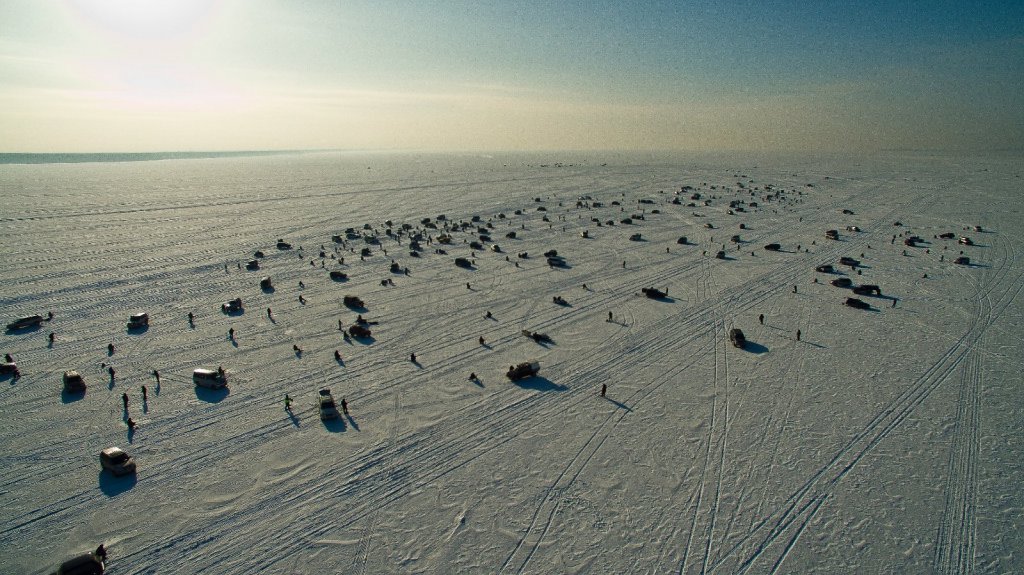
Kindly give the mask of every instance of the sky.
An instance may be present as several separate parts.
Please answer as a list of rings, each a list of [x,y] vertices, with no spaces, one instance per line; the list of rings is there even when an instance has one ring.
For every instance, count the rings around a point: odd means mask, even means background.
[[[650,2],[551,0],[400,1],[284,0],[3,0],[0,4],[0,152],[131,152],[308,149],[459,151],[540,150],[724,150],[862,152],[896,149],[969,151],[1024,150],[1024,3],[999,1],[896,0],[830,1],[683,0]]]

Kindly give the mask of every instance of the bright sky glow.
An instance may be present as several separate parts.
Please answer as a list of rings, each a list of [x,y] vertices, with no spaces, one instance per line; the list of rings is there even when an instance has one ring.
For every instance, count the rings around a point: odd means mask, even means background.
[[[1003,2],[769,2],[700,0],[684,2],[557,1],[513,2],[494,0],[420,2],[307,0],[7,0],[0,4],[0,147],[4,151],[146,151],[317,148],[459,150],[623,149],[868,151],[891,148],[982,150],[1024,148],[1024,4]]]

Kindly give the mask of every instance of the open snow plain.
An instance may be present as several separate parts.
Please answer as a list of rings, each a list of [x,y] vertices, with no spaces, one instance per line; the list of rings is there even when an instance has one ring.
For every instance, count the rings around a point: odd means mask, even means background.
[[[373,154],[310,154],[244,158],[1,166],[0,300],[6,319],[53,310],[55,317],[37,329],[0,335],[22,376],[1,380],[0,573],[48,573],[64,558],[106,542],[111,573],[1007,573],[1024,571],[1021,368],[1024,339],[1024,222],[1020,157],[959,158],[904,154],[857,158],[568,155],[471,157]],[[450,224],[482,218],[445,244],[426,244],[420,258],[383,232],[406,222],[436,238]],[[115,444],[138,458],[138,476],[118,480],[100,471],[98,452]],[[344,341],[337,324],[352,325],[358,313],[341,305],[345,293],[364,299],[373,339]],[[322,424],[315,401],[323,386],[348,402],[351,417]],[[872,309],[845,307],[850,291],[828,284],[839,277],[881,286],[882,297],[860,296]],[[230,390],[212,394],[192,385],[193,368],[226,368]],[[331,236],[369,223],[383,243],[333,243]],[[531,359],[541,362],[540,376],[514,384],[503,376],[509,365]],[[61,395],[61,374],[70,368],[83,373],[89,388],[82,397]],[[124,321],[138,310],[151,315],[149,330],[131,334]],[[486,225],[501,253],[469,248]],[[224,316],[219,303],[241,296],[245,314]],[[727,341],[731,327],[743,329],[750,344],[741,351]],[[259,272],[243,269],[255,250],[267,252]],[[568,266],[550,268],[541,253],[554,248]],[[523,329],[547,333],[554,341],[544,345],[521,335]],[[643,298],[644,287],[667,290],[667,299]],[[454,257],[475,258],[474,270],[454,267]],[[257,283],[269,275],[277,289],[265,294]],[[861,267],[838,266],[840,256],[858,258]],[[348,273],[347,283],[329,280],[330,269]],[[909,234],[924,239],[916,248],[902,245]],[[824,263],[837,265],[837,274],[815,273]],[[392,257],[410,274],[390,272]],[[971,266],[953,264],[962,249]],[[277,250],[278,237],[295,249]]]

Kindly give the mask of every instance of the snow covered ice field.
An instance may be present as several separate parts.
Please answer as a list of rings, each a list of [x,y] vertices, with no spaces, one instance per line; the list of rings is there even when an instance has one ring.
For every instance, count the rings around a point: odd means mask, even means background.
[[[962,158],[901,153],[854,159],[749,156],[497,155],[493,157],[327,153],[112,163],[1,165],[0,301],[6,319],[55,312],[39,329],[0,334],[23,377],[1,379],[0,573],[49,573],[63,559],[106,542],[109,573],[1008,573],[1024,571],[1021,368],[1024,276],[1021,159],[1009,156]],[[415,226],[482,219],[445,244],[426,244],[420,258],[384,234],[384,221]],[[364,261],[330,238],[366,222],[384,239]],[[345,293],[365,299],[373,340],[344,342],[337,324],[351,325],[358,313],[341,305]],[[138,458],[137,476],[117,479],[100,471],[98,452],[114,444]],[[882,296],[861,296],[869,311],[842,305],[850,290],[828,285],[837,276],[881,287]],[[348,402],[351,416],[321,423],[315,399],[323,386]],[[228,371],[227,393],[194,387],[191,370],[219,366]],[[61,374],[71,368],[83,373],[89,390],[81,397],[61,394]],[[517,383],[504,378],[509,365],[539,359],[540,376]],[[468,248],[488,222],[501,253]],[[128,332],[124,322],[138,310],[152,317],[147,331]],[[234,296],[244,299],[245,313],[227,317],[218,306]],[[735,326],[746,332],[748,348],[733,348],[726,334]],[[566,258],[567,268],[549,267],[541,254],[553,248]],[[243,269],[255,250],[267,253],[258,272]],[[638,295],[646,286],[668,291],[661,301]],[[837,263],[841,255],[861,259],[860,273]],[[548,345],[522,336],[523,329],[551,335]],[[455,267],[454,257],[475,257],[474,270]],[[916,248],[902,245],[908,234],[924,239]],[[329,279],[330,269],[348,273],[345,283]],[[260,291],[263,276],[271,276],[276,290]],[[826,262],[837,266],[837,274],[815,273]],[[411,273],[391,273],[392,257]],[[953,264],[962,249],[972,265]],[[278,237],[296,249],[277,250]],[[102,364],[117,368],[113,383]]]

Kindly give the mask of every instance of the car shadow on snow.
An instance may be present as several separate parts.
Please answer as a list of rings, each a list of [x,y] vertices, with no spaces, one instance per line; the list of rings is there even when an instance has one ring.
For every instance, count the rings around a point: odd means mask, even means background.
[[[322,421],[324,428],[333,433],[337,433],[346,431],[347,427],[343,418],[341,417],[336,418]]]
[[[564,391],[568,389],[566,385],[557,384],[548,379],[541,376],[534,376],[513,382],[514,384],[525,389],[532,389],[538,391]]]
[[[40,331],[42,329],[41,324],[35,324],[26,327],[18,328],[7,328],[5,333],[9,335],[22,334],[32,333]]]
[[[86,394],[85,392],[70,393],[66,390],[62,390],[61,395],[61,399],[62,403],[67,404],[72,403],[83,400]]]
[[[99,488],[107,497],[114,497],[130,490],[137,484],[137,476],[135,472],[118,478],[106,470],[101,470],[98,477]]]
[[[765,346],[755,342],[747,341],[744,345],[743,349],[749,353],[758,354],[762,354],[767,352],[770,350]]]
[[[196,395],[199,400],[210,403],[217,403],[223,400],[229,395],[230,391],[227,386],[217,389],[212,389],[196,385],[194,389]]]

